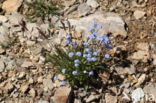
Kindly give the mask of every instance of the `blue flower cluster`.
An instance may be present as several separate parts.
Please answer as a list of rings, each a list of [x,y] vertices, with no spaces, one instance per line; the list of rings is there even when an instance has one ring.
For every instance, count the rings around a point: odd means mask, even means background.
[[[96,48],[91,47],[92,43],[92,42],[96,42],[102,44],[103,44],[106,49],[112,49],[112,45],[110,43],[110,39],[107,34],[103,34],[102,36],[98,36],[98,31],[103,28],[102,26],[97,24],[97,22],[93,21],[91,24],[92,28],[89,29],[90,35],[88,36],[88,40],[83,42],[82,44],[84,48],[82,49],[76,49],[71,52],[71,50],[68,54],[68,58],[73,62],[71,64],[72,68],[62,68],[60,72],[64,75],[68,74],[69,75],[73,75],[70,77],[76,77],[84,75],[90,76],[94,75],[93,67],[90,65],[98,64],[101,56],[100,51],[95,49]],[[73,42],[72,41],[73,38],[72,38],[71,34],[67,34],[66,37],[67,40],[65,42],[66,45],[71,45],[75,48],[78,47],[77,43]],[[110,54],[105,54],[103,57],[103,58],[108,59],[110,58]],[[60,84],[62,86],[66,85],[68,83],[65,81],[61,81]],[[82,70],[82,68],[80,68],[85,66],[83,65],[85,65],[87,69]],[[54,80],[58,80],[57,76],[56,76],[52,79]],[[87,65],[91,67],[88,69]]]

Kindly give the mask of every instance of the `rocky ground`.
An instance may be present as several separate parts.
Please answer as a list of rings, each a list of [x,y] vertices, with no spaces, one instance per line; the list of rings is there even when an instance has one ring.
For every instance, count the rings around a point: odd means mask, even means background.
[[[61,1],[54,0],[59,4],[61,15],[59,16],[51,16],[49,21],[47,20],[43,21],[39,19],[37,22],[33,23],[27,20],[27,13],[29,9],[22,0],[0,0],[0,41],[1,45],[0,52],[0,103],[67,103],[65,102],[74,103],[155,103],[156,101],[156,50],[156,0],[59,0]],[[86,32],[88,25],[92,20],[97,20],[105,27],[104,32],[111,32],[113,35],[113,42],[115,47],[111,53],[117,52],[117,57],[115,59],[118,65],[112,65],[110,68],[115,75],[114,77],[107,73],[99,74],[104,84],[99,87],[90,87],[87,92],[82,88],[71,89],[70,87],[57,87],[58,83],[54,83],[53,78],[54,74],[53,65],[46,62],[45,52],[49,51],[53,52],[53,44],[60,43],[62,39],[66,34],[65,28],[69,30],[69,24],[74,27],[77,34],[83,31],[84,39],[87,34]]]

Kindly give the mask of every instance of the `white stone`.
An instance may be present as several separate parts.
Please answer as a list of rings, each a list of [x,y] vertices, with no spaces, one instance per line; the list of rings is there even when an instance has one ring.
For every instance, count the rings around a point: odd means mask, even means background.
[[[136,103],[140,101],[142,97],[143,98],[145,96],[144,91],[143,92],[142,88],[138,88],[134,90],[131,95],[133,102],[134,103]]]
[[[87,0],[86,4],[87,2],[87,6],[88,5],[94,8],[97,8],[99,5],[97,1],[95,0]]]
[[[138,10],[137,9],[134,13],[134,17],[137,19],[139,19],[143,17],[146,13],[146,12]]]
[[[2,15],[0,15],[0,22],[4,23],[5,22],[8,20],[7,17],[6,17]]]
[[[52,90],[53,88],[54,87],[51,79],[44,79],[43,82],[44,87],[49,89]]]

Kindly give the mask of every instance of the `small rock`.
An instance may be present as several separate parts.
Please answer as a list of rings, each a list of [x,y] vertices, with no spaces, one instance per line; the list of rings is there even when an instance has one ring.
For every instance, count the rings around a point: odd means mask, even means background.
[[[33,97],[37,96],[36,95],[36,93],[35,89],[32,88],[29,92],[29,94]]]
[[[117,103],[117,96],[113,96],[108,93],[106,93],[105,97],[106,103]]]
[[[119,75],[130,74],[134,74],[136,72],[136,68],[132,65],[129,67],[115,67],[115,69]]]
[[[90,13],[91,9],[86,3],[82,3],[84,4],[80,4],[78,8],[79,17],[84,16]]]
[[[26,68],[33,66],[33,63],[28,61],[24,61],[24,63],[20,66]]]
[[[7,92],[11,92],[14,88],[13,84],[10,82],[8,82],[5,86],[5,90],[6,88]]]
[[[43,77],[41,76],[39,77],[38,77],[37,81],[38,83],[42,83],[43,81]]]
[[[5,64],[1,59],[0,61],[0,72],[3,72],[5,68]]]
[[[100,98],[100,95],[91,95],[86,99],[86,103],[88,103]]]
[[[133,86],[138,87],[139,86],[144,82],[146,78],[146,74],[143,74],[139,77],[138,82]]]
[[[24,0],[7,0],[3,3],[2,8],[2,9],[6,11],[7,12],[11,12],[19,10],[18,9],[21,5],[23,1]]]
[[[156,102],[156,83],[152,83],[154,84],[149,84],[144,87],[143,90],[148,96],[149,94],[149,99],[153,99],[151,100]]]
[[[18,78],[21,79],[23,79],[25,76],[26,75],[25,72],[22,72],[20,73]]]
[[[11,15],[7,15],[9,20],[10,24],[15,25],[20,25],[18,24],[22,21],[23,17],[22,15],[17,12],[12,12],[12,14]]]
[[[2,15],[0,15],[0,22],[4,23],[5,22],[8,20],[7,17],[6,17]]]
[[[23,94],[24,93],[28,90],[29,86],[30,85],[24,85],[22,86],[21,86],[20,90]]]
[[[88,5],[94,8],[100,7],[99,6],[99,5],[97,1],[95,0],[87,0],[86,4],[87,2],[87,6]]]
[[[144,51],[140,50],[136,52],[135,52],[129,57],[130,59],[139,60],[144,61],[142,62],[147,62],[147,61],[150,57],[150,55],[148,51]]]
[[[138,88],[134,90],[134,92],[133,90],[131,95],[133,102],[134,103],[136,103],[140,101],[142,97],[143,98],[145,96],[144,91],[143,92],[142,88]]]
[[[136,48],[143,51],[149,51],[149,44],[147,43],[137,43]]]
[[[137,19],[139,19],[143,17],[146,13],[144,11],[136,10],[134,13],[134,17]]]
[[[53,99],[54,103],[67,103],[67,102],[69,98],[69,96],[71,92],[71,88],[69,87],[64,87],[66,86],[62,87],[59,87],[55,92]]]
[[[44,79],[43,82],[44,87],[51,90],[55,87],[54,86],[51,79]]]

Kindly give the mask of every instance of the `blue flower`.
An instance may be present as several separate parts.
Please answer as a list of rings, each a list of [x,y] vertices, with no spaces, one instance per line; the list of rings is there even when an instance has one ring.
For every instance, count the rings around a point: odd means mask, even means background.
[[[105,37],[103,41],[105,43],[107,43],[111,40],[107,37]]]
[[[87,61],[90,62],[91,60],[91,58],[87,58]]]
[[[96,61],[98,59],[94,57],[91,58],[92,61]]]
[[[91,52],[91,51],[88,47],[87,49],[86,47],[85,52]]]
[[[65,43],[66,44],[70,44],[72,42],[70,40],[66,40]]]
[[[91,54],[87,54],[87,57],[90,58],[93,56]]]
[[[105,54],[104,57],[104,58],[109,59],[110,57],[110,55],[109,54]]]
[[[65,81],[61,81],[60,84],[60,86],[64,86],[68,83]]]
[[[88,31],[92,33],[93,32],[96,30],[93,28],[89,28],[89,30]]]
[[[102,29],[102,25],[97,25],[96,28],[98,30]]]
[[[85,69],[83,72],[84,74],[88,73]]]
[[[63,69],[61,71],[64,75],[66,71],[66,69]]]
[[[95,39],[95,35],[94,34],[90,34],[89,37],[89,39],[94,40]]]
[[[75,53],[71,52],[67,55],[71,58],[75,55],[73,54]]]
[[[94,75],[94,73],[95,72],[91,71],[90,70],[89,75]]]
[[[84,46],[88,46],[90,44],[88,42],[84,42],[83,44]]]
[[[74,64],[75,67],[79,67],[79,64],[75,63],[77,64]]]
[[[77,52],[76,54],[77,56],[81,56],[83,54],[81,52]]]
[[[99,41],[103,41],[103,37],[97,37],[96,40]]]
[[[53,79],[54,81],[58,80],[58,78],[56,74]]]
[[[78,73],[77,71],[73,71],[72,73],[74,76],[79,74]]]
[[[87,56],[87,54],[83,54],[83,57],[86,58]]]
[[[108,44],[106,44],[104,45],[106,49],[112,49],[113,48],[112,45]]]
[[[77,59],[73,61],[75,62],[73,63],[78,64],[80,62],[79,59]]]
[[[97,22],[96,21],[92,21],[91,24],[93,26],[97,26]]]
[[[98,55],[98,52],[93,52],[93,55],[96,56]]]
[[[71,43],[71,44],[75,49],[77,46],[77,44],[75,43]]]
[[[71,37],[70,33],[69,35],[68,33],[66,36],[66,39],[70,39]]]

